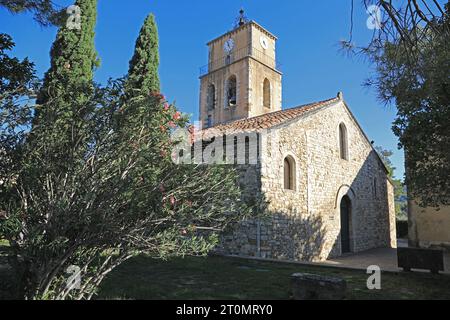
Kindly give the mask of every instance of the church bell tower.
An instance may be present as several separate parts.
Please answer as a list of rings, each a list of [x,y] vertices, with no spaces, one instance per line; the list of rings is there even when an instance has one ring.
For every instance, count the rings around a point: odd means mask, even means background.
[[[279,70],[276,61],[276,37],[254,21],[249,21],[243,16],[245,11],[241,10],[239,19],[234,29],[211,41],[207,44],[209,49],[208,64],[201,69],[200,82],[200,121],[205,128],[235,120],[253,117],[272,112],[281,110],[282,90],[282,74]]]

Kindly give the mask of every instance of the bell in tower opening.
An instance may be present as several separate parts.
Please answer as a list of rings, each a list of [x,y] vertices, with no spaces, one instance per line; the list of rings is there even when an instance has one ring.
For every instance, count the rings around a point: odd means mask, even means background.
[[[227,87],[227,97],[228,107],[232,107],[236,106],[237,100],[236,92],[237,92],[236,76],[232,75],[228,80]]]
[[[245,18],[242,9],[234,29],[216,38],[208,43],[209,55],[208,64],[201,68],[200,81],[200,121],[206,127],[244,118],[250,118],[264,114],[281,110],[282,84],[282,74],[276,62],[276,45],[277,37],[255,22]]]

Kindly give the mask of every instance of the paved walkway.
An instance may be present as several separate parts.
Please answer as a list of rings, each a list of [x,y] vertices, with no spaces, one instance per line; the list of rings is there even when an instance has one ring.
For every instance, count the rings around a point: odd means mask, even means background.
[[[375,265],[379,266],[384,271],[393,271],[395,272],[403,270],[398,268],[397,263],[397,250],[388,248],[380,248],[341,257],[328,260],[321,264],[330,265],[338,267],[343,267],[361,269],[366,270],[368,266]],[[450,253],[446,253],[444,256],[444,266],[445,270],[444,273],[450,274]],[[403,240],[399,240],[398,247],[407,247],[407,243]]]
[[[273,259],[269,259],[254,257],[248,257],[228,255],[230,257],[241,259],[245,259],[263,261],[270,261],[280,263],[319,266],[330,266],[340,268],[345,268],[365,270],[370,266],[375,265],[380,267],[382,271],[397,272],[402,272],[402,269],[398,268],[397,259],[397,250],[389,248],[379,248],[377,249],[373,249],[363,252],[355,253],[321,262],[305,262]],[[445,271],[442,273],[450,274],[450,253],[444,253],[444,267]],[[407,240],[398,240],[398,247],[408,247]],[[412,270],[416,272],[429,272],[429,270]]]

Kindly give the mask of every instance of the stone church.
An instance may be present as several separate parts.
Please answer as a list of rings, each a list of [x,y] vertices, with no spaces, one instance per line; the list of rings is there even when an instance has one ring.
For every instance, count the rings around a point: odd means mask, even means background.
[[[276,62],[276,37],[256,22],[242,19],[235,28],[208,43],[209,53],[208,65],[201,69],[200,114],[203,134],[213,136],[242,134],[247,135],[256,135],[257,146],[254,153],[246,149],[246,165],[240,165],[241,182],[247,194],[254,197],[261,196],[267,201],[267,217],[241,223],[230,233],[223,236],[220,250],[228,254],[277,259],[316,261],[378,247],[396,247],[394,198],[393,186],[388,178],[386,168],[340,93],[334,97],[305,105],[287,109],[282,109],[282,75]],[[239,140],[238,144],[248,143],[247,139]]]

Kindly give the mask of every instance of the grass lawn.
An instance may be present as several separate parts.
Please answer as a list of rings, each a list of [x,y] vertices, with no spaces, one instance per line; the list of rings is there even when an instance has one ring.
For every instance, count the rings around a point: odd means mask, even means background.
[[[450,299],[450,276],[442,275],[433,275],[426,273],[383,273],[381,279],[382,290],[371,291],[367,289],[366,284],[368,276],[364,271],[354,271],[326,267],[302,266],[293,264],[266,262],[219,257],[174,259],[167,261],[155,260],[145,256],[139,256],[125,263],[110,274],[103,284],[99,293],[98,299],[227,299],[231,300],[240,299],[290,299],[290,275],[296,272],[303,272],[342,277],[347,280],[348,288],[347,299]]]

